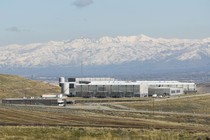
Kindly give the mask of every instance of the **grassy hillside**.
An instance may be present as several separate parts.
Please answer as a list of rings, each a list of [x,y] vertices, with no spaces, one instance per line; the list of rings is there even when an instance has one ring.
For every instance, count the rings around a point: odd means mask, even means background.
[[[165,131],[158,130],[148,129],[150,130],[144,129],[136,129],[114,128],[105,128],[83,127],[59,127],[61,126],[52,127],[32,126],[34,127],[22,126],[3,126],[5,127],[0,127],[0,136],[2,139],[11,140],[9,139],[16,140],[16,139],[20,140],[24,139],[25,140],[29,139],[32,140],[59,140],[57,139],[66,140],[66,139],[73,140],[201,140],[201,139],[205,140],[209,138],[208,134],[204,133],[198,133],[182,131],[181,132],[177,130],[163,130]]]
[[[21,97],[25,96],[28,97],[35,96],[39,96],[43,94],[52,93],[58,93],[59,91],[59,87],[53,86],[46,83],[44,83],[40,81],[35,81],[24,78],[18,76],[10,75],[6,75],[0,74],[0,99],[4,98],[15,97]]]
[[[66,139],[87,140],[91,139],[95,140],[99,139],[104,140],[114,139],[112,140],[131,139],[137,140],[142,139],[146,140],[159,139],[181,140],[202,139],[210,139],[210,118],[210,94],[193,94],[191,95],[184,95],[179,97],[161,98],[156,98],[154,101],[154,113],[153,110],[153,99],[141,99],[131,98],[132,101],[128,101],[124,99],[120,102],[115,102],[105,99],[84,99],[78,98],[82,101],[77,104],[64,107],[32,106],[23,105],[21,106],[0,104],[0,138],[7,139]],[[6,75],[0,75],[0,98],[7,97],[23,97],[25,95],[29,97],[43,94],[59,92],[59,88],[42,82],[30,80],[16,76]],[[95,104],[89,104],[84,101],[94,100]]]
[[[154,105],[154,111],[167,112],[191,113],[202,114],[210,114],[210,94],[206,93],[207,94],[200,94],[187,96],[175,97],[168,98],[162,99],[153,99],[155,100]],[[153,111],[153,100],[149,100],[151,101],[141,102],[137,102],[123,103],[119,103],[119,104],[133,109],[142,110]]]
[[[23,105],[21,106],[0,104],[0,137],[6,139],[73,139],[84,140],[95,139],[107,140],[111,139],[115,140],[128,139],[142,139],[146,140],[157,139],[167,139],[174,140],[178,139],[183,140],[190,139],[209,139],[210,125],[209,127],[210,121],[209,106],[210,94],[198,94],[174,98],[158,99],[155,100],[155,112],[151,110],[152,100],[144,101],[122,102],[112,102],[92,104],[83,103],[62,107],[36,106],[31,106]],[[115,105],[127,107],[131,109],[114,109]],[[103,109],[104,105],[112,108],[110,109]],[[94,105],[99,106],[94,109]],[[198,105],[199,108],[193,108]],[[88,109],[87,106],[93,107]],[[207,108],[206,112],[203,111]],[[162,111],[159,111],[161,107]]]
[[[194,115],[176,114],[169,114],[155,113],[154,115],[151,113],[136,112],[132,112],[120,110],[97,110],[75,109],[70,108],[66,107],[51,107],[29,106],[20,106],[4,105],[0,105],[0,137],[7,139],[11,138],[16,139],[16,138],[23,139],[85,139],[117,139],[143,139],[147,140],[156,139],[169,139],[173,140],[178,139],[196,139],[199,137],[204,138],[209,136],[210,127],[209,126],[209,115],[199,116]]]

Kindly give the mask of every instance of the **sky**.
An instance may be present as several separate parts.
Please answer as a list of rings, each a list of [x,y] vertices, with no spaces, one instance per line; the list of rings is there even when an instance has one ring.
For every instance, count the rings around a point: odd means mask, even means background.
[[[70,40],[83,37],[94,38],[99,38],[103,36],[112,36],[110,37],[121,36],[140,35],[142,34],[153,37],[174,38],[180,38],[197,39],[210,37],[210,0],[0,0],[0,46],[3,46],[11,44],[23,44],[47,42],[53,40],[55,41]]]

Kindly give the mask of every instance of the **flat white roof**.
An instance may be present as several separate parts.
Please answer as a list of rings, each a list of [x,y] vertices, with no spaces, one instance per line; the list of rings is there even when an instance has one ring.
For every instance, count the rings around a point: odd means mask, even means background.
[[[92,81],[91,83],[87,84],[81,84],[77,83],[77,85],[140,85],[140,84],[136,82],[124,81]]]
[[[181,83],[178,81],[136,81],[139,83]]]
[[[139,81],[135,82],[129,81],[91,81],[89,84],[77,83],[77,85],[146,85],[144,84],[149,85],[195,85],[195,83],[184,83],[177,81]]]

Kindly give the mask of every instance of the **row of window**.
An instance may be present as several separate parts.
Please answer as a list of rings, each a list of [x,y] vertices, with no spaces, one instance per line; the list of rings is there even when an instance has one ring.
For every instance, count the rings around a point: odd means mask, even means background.
[[[172,90],[171,93],[181,93],[181,91],[179,90]]]

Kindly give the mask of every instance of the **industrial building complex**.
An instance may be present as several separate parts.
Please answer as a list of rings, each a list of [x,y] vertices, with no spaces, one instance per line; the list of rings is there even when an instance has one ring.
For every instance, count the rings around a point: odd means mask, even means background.
[[[74,96],[77,97],[87,97],[85,98],[94,97],[102,98],[109,97],[119,98],[122,97],[146,97],[155,95],[160,96],[167,96],[180,95],[180,94],[196,92],[196,84],[194,83],[185,83],[177,81],[134,81],[136,82],[130,81],[120,81],[113,78],[70,78],[66,81],[64,77],[60,77],[59,80],[59,85],[61,88],[61,93],[64,95],[72,97]]]
[[[186,93],[191,93],[196,92],[196,83],[187,83],[176,81],[120,81],[113,78],[68,78],[67,80],[63,77],[59,77],[59,85],[61,88],[61,93],[49,95],[42,95],[41,97],[21,98],[6,98],[2,100],[2,104],[13,104],[36,105],[43,105],[60,106],[64,106],[67,104],[74,104],[75,102],[74,100],[70,99],[67,100],[66,97],[78,97],[89,98],[94,97],[101,98],[105,98],[109,97],[110,98],[133,97],[163,97],[167,96],[180,95]]]

